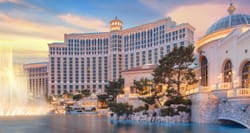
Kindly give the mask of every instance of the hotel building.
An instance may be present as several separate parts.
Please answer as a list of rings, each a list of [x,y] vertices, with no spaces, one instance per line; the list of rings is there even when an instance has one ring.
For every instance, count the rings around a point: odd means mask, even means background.
[[[25,74],[27,75],[28,79],[28,89],[31,94],[35,97],[47,95],[48,93],[48,62],[38,62],[40,63],[36,63],[26,64],[24,66]]]
[[[116,18],[110,22],[110,32],[92,33],[80,33],[64,34],[64,42],[60,43],[49,43],[49,74],[48,78],[49,82],[49,95],[57,95],[62,94],[66,91],[71,92],[79,91],[83,89],[89,89],[93,92],[98,93],[104,92],[105,85],[110,81],[121,78],[121,71],[127,70],[150,64],[158,64],[158,62],[164,55],[168,53],[175,47],[193,45],[194,28],[189,23],[177,24],[169,18],[166,18],[161,20],[127,29],[122,29],[123,22]]]

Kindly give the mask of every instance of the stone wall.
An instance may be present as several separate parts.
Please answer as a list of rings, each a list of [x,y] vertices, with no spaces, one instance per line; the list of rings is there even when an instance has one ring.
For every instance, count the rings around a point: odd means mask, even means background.
[[[211,93],[196,93],[198,94],[193,94],[191,97],[192,104],[191,109],[191,121],[197,123],[215,123],[217,122],[218,106],[218,98]]]
[[[197,123],[218,123],[219,120],[226,120],[233,121],[242,125],[248,128],[250,128],[250,102],[249,104],[250,99],[249,98],[245,99],[244,98],[232,99],[222,98],[220,99],[217,97],[212,93],[198,93],[191,96],[190,96],[192,101],[191,112],[191,121]]]
[[[243,125],[244,126],[248,128],[250,128],[250,104],[248,105],[232,104],[232,102],[225,100],[226,101],[221,101],[219,104],[218,120],[230,120],[238,123]]]

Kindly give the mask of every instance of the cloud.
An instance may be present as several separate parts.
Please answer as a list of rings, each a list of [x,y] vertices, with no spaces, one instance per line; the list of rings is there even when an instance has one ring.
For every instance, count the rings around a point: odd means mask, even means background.
[[[198,5],[193,5],[185,6],[181,6],[165,14],[165,16],[171,16],[172,19],[178,23],[189,23],[193,26],[194,26],[196,30],[195,33],[195,39],[204,35],[207,29],[217,20],[223,16],[226,16],[227,14],[227,13],[223,5],[211,4],[202,4]],[[211,10],[212,8],[212,12]]]
[[[0,45],[14,46],[13,47],[14,50],[37,50],[48,51],[48,43],[56,41],[63,41],[63,37],[64,33],[81,32],[80,30],[62,25],[51,24],[34,22],[27,20],[24,18],[20,18],[8,15],[0,12]],[[32,53],[36,55],[36,52]]]
[[[180,6],[170,11],[165,13],[165,16],[169,16],[175,21],[178,23],[189,23],[193,26],[194,26],[196,30],[195,33],[195,39],[197,39],[205,34],[207,30],[210,26],[221,18],[227,16],[228,14],[227,10],[228,6],[228,5],[223,4],[209,3],[205,3],[201,4],[198,4],[186,6]],[[235,5],[237,9],[235,13],[244,13],[249,14],[250,12],[249,6],[247,5],[241,5],[238,3]]]
[[[175,0],[177,1],[171,0],[139,0],[141,3],[156,11],[157,11],[162,14],[166,17],[170,17],[175,21],[178,23],[189,23],[194,26],[196,30],[195,33],[195,40],[204,35],[207,29],[214,23],[219,19],[223,17],[228,15],[227,10],[230,1],[222,0],[190,0]],[[238,1],[234,1],[234,5],[236,6],[236,12],[234,13],[241,13],[250,14],[250,7],[249,9],[250,4],[249,0],[242,0]]]
[[[66,33],[77,32],[81,32],[77,29],[75,29],[70,27],[66,27],[62,25],[52,25],[40,23],[29,21],[25,19],[20,18],[11,16],[3,13],[0,13],[0,36],[1,34],[3,35],[5,34],[31,37],[46,39],[53,39],[58,40],[56,39],[61,39],[62,34]]]
[[[68,13],[68,14],[57,15],[59,16],[57,17],[64,21],[74,26],[78,26],[83,28],[85,29],[97,31],[99,32],[108,31],[108,28],[105,22],[100,19],[86,16],[80,16]]]
[[[19,50],[21,49],[13,51],[14,63],[15,64],[23,64],[37,62],[41,62],[48,61],[48,53],[47,51],[37,50]]]
[[[0,4],[3,3],[10,3],[22,6],[30,8],[33,8],[41,10],[42,9],[29,3],[24,0],[0,0]]]
[[[205,4],[222,5],[227,5],[231,2],[228,0],[138,0],[139,2],[148,7],[155,10],[160,12],[165,13],[169,11],[171,11],[181,6],[199,5]],[[234,1],[235,4],[242,6],[247,5],[249,6],[250,4],[249,0],[242,0],[238,1]]]

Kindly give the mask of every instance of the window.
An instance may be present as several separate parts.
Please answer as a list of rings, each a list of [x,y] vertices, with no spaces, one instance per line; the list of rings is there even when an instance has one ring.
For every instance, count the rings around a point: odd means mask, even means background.
[[[140,64],[140,53],[138,52],[136,52],[136,66],[139,66]]]
[[[224,82],[232,82],[232,64],[230,60],[226,62],[224,68]]]
[[[134,66],[134,54],[132,52],[130,55],[130,67],[133,68]]]
[[[156,49],[158,48],[154,49],[154,64],[157,64],[158,62],[158,49]]]
[[[184,47],[185,44],[183,40],[182,42],[180,42],[181,47]]]
[[[152,64],[152,50],[149,50],[148,53],[148,64]]]
[[[207,60],[205,56],[202,56],[201,59],[201,81],[200,82],[202,86],[207,86],[208,84],[208,64]]]
[[[170,53],[170,45],[167,45],[166,52],[169,53]]]
[[[249,88],[250,86],[250,61],[249,61],[243,66],[242,75],[242,88]]]
[[[128,69],[128,54],[126,54],[125,57],[125,68]]]
[[[160,49],[160,58],[163,58],[164,54],[164,48],[162,46]]]
[[[143,65],[146,64],[146,52],[144,50],[142,53],[142,63]]]
[[[178,47],[177,43],[174,43],[174,48],[177,48]]]

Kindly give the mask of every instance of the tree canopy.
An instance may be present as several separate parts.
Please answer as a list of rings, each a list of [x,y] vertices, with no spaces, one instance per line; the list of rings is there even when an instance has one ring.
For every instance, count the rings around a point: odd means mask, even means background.
[[[122,93],[123,93],[124,84],[124,80],[123,79],[119,79],[114,81],[109,81],[108,85],[105,86],[105,91],[107,95],[108,95],[110,99],[108,100],[113,101],[115,101],[117,96]]]
[[[156,69],[155,69],[153,74],[155,83],[166,83],[168,86],[168,88],[176,88],[178,92],[179,93],[180,93],[181,85],[190,85],[195,83],[198,81],[195,77],[195,73],[194,73],[192,65],[194,61],[194,57],[193,52],[194,48],[191,44],[190,46],[184,47],[174,48],[173,51],[168,54],[161,59],[160,58],[159,65]]]
[[[91,95],[91,91],[88,89],[84,89],[80,91],[82,92],[80,93],[82,93],[84,97],[87,97]]]

